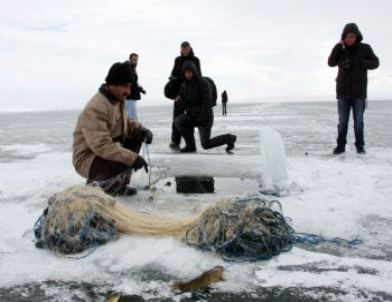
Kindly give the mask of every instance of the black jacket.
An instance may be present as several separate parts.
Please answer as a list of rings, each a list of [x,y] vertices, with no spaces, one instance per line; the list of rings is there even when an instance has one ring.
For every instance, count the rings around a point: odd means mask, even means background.
[[[194,76],[192,80],[188,81],[185,80],[182,84],[180,92],[181,100],[180,102],[184,105],[186,113],[195,123],[196,126],[209,126],[209,125],[213,119],[212,100],[212,92],[208,81],[201,77],[198,72],[194,63],[191,63],[193,71]]]
[[[176,57],[174,62],[174,66],[171,73],[171,76],[173,76],[180,80],[181,82],[184,80],[183,75],[183,64],[187,61],[192,61],[195,65],[198,71],[199,75],[201,75],[202,74],[200,66],[200,61],[194,54],[192,47],[189,56],[185,57],[181,55],[181,56]]]
[[[328,59],[328,66],[333,67],[338,66],[338,74],[336,80],[336,94],[338,99],[342,98],[345,99],[367,98],[367,70],[372,69],[376,69],[379,65],[379,60],[369,45],[361,42],[363,37],[357,26],[353,23],[346,25],[341,36],[343,40],[347,33],[352,32],[356,34],[357,42],[352,47],[336,44],[331,53]]]
[[[131,93],[127,98],[127,99],[136,100],[140,100],[141,98],[141,92],[140,87],[138,81],[138,75],[136,69],[132,66],[131,65],[132,82],[131,89]]]

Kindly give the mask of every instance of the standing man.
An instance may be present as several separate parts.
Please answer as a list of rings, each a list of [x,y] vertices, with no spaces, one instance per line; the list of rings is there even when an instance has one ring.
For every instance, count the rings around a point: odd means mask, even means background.
[[[138,64],[138,60],[139,56],[135,53],[131,53],[129,57],[129,61],[131,69],[132,79],[132,83],[131,92],[129,96],[127,97],[128,101],[127,101],[129,117],[133,120],[137,120],[137,108],[136,104],[141,98],[141,93],[146,95],[146,91],[139,85],[138,80],[138,75],[136,69],[136,68]]]
[[[197,69],[199,74],[201,75],[200,61],[194,54],[194,52],[189,42],[185,41],[181,43],[181,56],[176,57],[173,68],[171,73],[170,80],[175,82],[174,86],[177,87],[178,90],[176,94],[178,97],[181,84],[184,80],[182,69],[185,62],[189,60],[193,62]],[[178,98],[177,97],[174,99],[173,112],[173,118],[172,127],[171,142],[169,145],[169,147],[175,150],[180,150],[181,135],[175,126],[175,118],[184,113],[184,109],[183,105],[177,102]]]
[[[212,91],[209,82],[200,76],[197,68],[192,61],[186,61],[183,66],[184,81],[182,85],[178,102],[180,102],[185,107],[185,112],[175,118],[175,125],[186,142],[186,146],[179,151],[182,153],[189,153],[196,152],[196,147],[194,133],[194,128],[197,127],[199,132],[201,144],[204,149],[209,149],[227,144],[226,151],[229,152],[234,148],[234,144],[236,140],[236,136],[231,134],[222,135],[211,138],[211,131],[214,121],[214,117],[212,107]]]
[[[373,51],[370,45],[362,43],[363,37],[355,23],[350,23],[345,26],[341,37],[341,41],[335,45],[328,59],[328,66],[333,67],[338,66],[338,74],[336,80],[336,88],[339,120],[338,129],[337,146],[333,151],[334,154],[340,154],[345,152],[346,139],[348,128],[350,109],[352,108],[354,120],[355,144],[357,153],[361,154],[365,154],[364,127],[363,115],[366,107],[367,89],[367,70],[376,69],[379,65],[379,60]]]
[[[107,193],[114,195],[136,195],[136,190],[128,186],[130,179],[130,171],[139,169],[144,167],[146,171],[148,166],[144,159],[138,154],[143,141],[150,145],[153,137],[151,131],[143,127],[140,123],[130,120],[125,110],[125,99],[131,92],[132,75],[129,62],[118,63],[112,65],[105,79],[106,83],[101,85],[98,91],[87,104],[79,116],[73,136],[73,163],[76,170],[80,175],[87,178],[87,184],[95,181],[102,184],[106,181],[115,179],[104,189]],[[117,179],[119,175],[126,176]]]
[[[225,116],[227,115],[227,108],[228,96],[226,90],[224,90],[221,96],[222,98],[222,115]]]

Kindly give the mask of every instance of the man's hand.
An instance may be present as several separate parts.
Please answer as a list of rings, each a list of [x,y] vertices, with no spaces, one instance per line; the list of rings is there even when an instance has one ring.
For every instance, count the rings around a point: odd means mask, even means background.
[[[151,144],[153,139],[153,135],[151,131],[149,129],[145,128],[143,128],[142,131],[142,138],[143,142],[145,142],[147,144]]]
[[[139,86],[139,91],[143,94],[145,95],[147,93],[144,89],[143,87]]]
[[[135,162],[134,162],[132,167],[134,170],[135,171],[139,170],[139,169],[144,167],[144,168],[147,174],[148,172],[148,165],[147,163],[142,156],[139,155],[136,159]]]

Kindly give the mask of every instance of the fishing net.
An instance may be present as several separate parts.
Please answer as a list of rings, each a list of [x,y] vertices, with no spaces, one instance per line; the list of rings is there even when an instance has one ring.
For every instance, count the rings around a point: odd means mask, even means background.
[[[266,260],[285,251],[289,251],[294,243],[302,244],[307,243],[312,244],[327,243],[355,245],[362,243],[358,238],[351,241],[341,238],[326,239],[318,235],[303,233],[295,233],[283,216],[279,201],[269,201],[259,195],[241,198],[222,199],[202,212],[197,218],[185,220],[180,220],[162,216],[137,212],[123,205],[103,191],[100,187],[84,186],[74,186],[49,198],[48,207],[37,222],[34,228],[38,247],[47,248],[63,254],[77,253],[115,239],[121,234],[132,234],[182,237],[187,244],[205,250],[217,252],[226,260],[235,261],[244,261]]]
[[[188,230],[185,236],[185,241],[189,244],[204,250],[214,251],[221,254],[225,260],[265,260],[279,254],[283,251],[288,251],[292,246],[292,235],[294,231],[288,224],[282,215],[280,205],[277,201],[269,202],[258,197],[259,198],[245,198],[223,199],[218,202],[204,211],[199,218],[197,224],[192,228]],[[276,210],[272,209],[276,206]]]
[[[139,213],[121,204],[115,199],[107,194],[100,187],[84,186],[75,186],[69,188],[62,192],[55,194],[49,198],[47,208],[34,226],[35,235],[38,240],[36,246],[44,248],[48,248],[63,254],[78,253],[88,248],[96,246],[117,238],[121,233],[128,234],[151,235],[163,235],[182,236],[186,230],[195,224],[195,220],[177,220],[170,218],[151,214]]]

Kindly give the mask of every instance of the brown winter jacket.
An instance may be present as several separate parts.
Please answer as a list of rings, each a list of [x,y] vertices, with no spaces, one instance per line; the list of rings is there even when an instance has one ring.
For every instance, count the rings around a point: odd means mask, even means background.
[[[100,90],[93,96],[79,116],[75,130],[73,135],[74,139],[73,146],[73,163],[76,170],[83,177],[88,178],[91,165],[96,155],[104,159],[119,162],[131,167],[138,155],[130,150],[122,147],[126,140],[141,140],[141,133],[142,127],[140,123],[130,120],[124,108],[124,102],[118,100],[105,89],[102,85]]]

